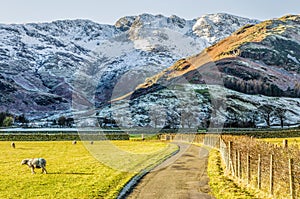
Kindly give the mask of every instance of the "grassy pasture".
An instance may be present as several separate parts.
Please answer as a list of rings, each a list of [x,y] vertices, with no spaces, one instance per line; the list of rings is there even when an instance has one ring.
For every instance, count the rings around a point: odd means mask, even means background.
[[[300,148],[300,137],[292,137],[288,138],[272,138],[262,139],[258,139],[260,140],[274,144],[276,144],[282,146],[283,142],[283,140],[288,140],[288,144],[291,145],[298,145]]]
[[[135,174],[135,172],[121,171],[117,169],[113,169],[98,161],[87,149],[81,141],[74,145],[69,141],[41,142],[16,142],[16,149],[10,148],[10,142],[2,141],[0,144],[0,198],[115,198],[120,190]],[[156,162],[165,157],[177,149],[177,146],[159,142],[141,142],[119,141],[113,141],[112,144],[118,148],[132,154],[150,154],[153,158],[145,164],[142,164],[147,156],[132,156],[136,158],[131,159],[130,165],[141,165],[139,169],[146,167]],[[49,174],[41,174],[41,170],[37,169],[35,175],[31,174],[30,169],[24,165],[20,165],[22,159],[27,158],[32,158],[34,157],[44,157],[47,161],[47,169]],[[94,142],[95,147],[105,142]],[[109,158],[114,159],[113,155]],[[118,164],[124,164],[122,161]]]

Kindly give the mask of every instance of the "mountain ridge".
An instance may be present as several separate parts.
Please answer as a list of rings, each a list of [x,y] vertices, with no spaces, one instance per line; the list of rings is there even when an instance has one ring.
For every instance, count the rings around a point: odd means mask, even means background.
[[[295,124],[300,122],[299,115],[295,110],[299,110],[299,102],[300,58],[299,49],[300,15],[290,15],[275,19],[266,21],[256,25],[248,25],[236,31],[230,36],[207,48],[199,54],[179,60],[173,65],[147,80],[128,95],[112,102],[112,109],[116,110],[122,100],[131,100],[130,105],[136,107],[126,113],[132,117],[149,119],[149,115],[140,113],[139,109],[147,110],[146,105],[154,107],[166,107],[168,117],[165,116],[167,123],[176,120],[178,122],[172,126],[180,126],[180,122],[185,112],[192,112],[188,109],[195,109],[200,106],[203,110],[199,109],[193,116],[194,123],[204,127],[203,121],[212,120],[226,126],[253,127],[263,125]],[[188,93],[175,89],[179,84],[184,90],[189,88],[188,84],[194,85],[197,100],[182,97]],[[177,107],[169,107],[170,102],[157,99],[158,94],[170,98],[172,90],[175,99],[176,93],[181,93],[181,97],[173,102]],[[211,93],[209,98],[214,99],[215,103],[206,101],[203,105],[203,98],[207,97],[207,92]],[[180,107],[181,101],[189,101],[191,107]],[[155,105],[154,101],[160,101],[159,106]],[[210,90],[220,92],[213,94]],[[283,117],[288,121],[280,121]],[[214,87],[219,84],[222,88]],[[214,111],[219,112],[214,116]],[[203,89],[200,85],[206,85]]]
[[[186,73],[196,69],[205,63],[205,61],[212,62],[217,62],[216,65],[218,65],[220,60],[230,60],[231,58],[235,58],[240,57],[240,61],[247,57],[248,52],[240,50],[245,46],[254,43],[259,46],[259,42],[261,42],[269,37],[273,38],[277,35],[272,33],[276,32],[278,27],[273,27],[275,28],[269,30],[265,29],[263,33],[256,30],[271,24],[274,23],[274,20],[269,20],[256,25],[246,26],[235,32],[230,36],[219,42],[205,49],[200,54],[185,58],[178,61],[172,66],[164,70],[162,73],[158,74],[152,78],[150,78],[143,84],[138,87],[148,87],[145,85],[150,85],[154,83],[161,78],[172,79],[178,75],[182,75],[182,73]],[[286,65],[298,67],[300,62],[294,57],[287,55]],[[279,22],[283,19],[296,18],[295,22],[300,19],[300,17],[296,15],[290,15],[278,19]],[[299,41],[294,44],[292,49],[297,52],[297,44],[299,47]],[[263,60],[264,63],[264,57],[254,58],[258,61]],[[274,63],[268,63],[272,60],[265,60],[266,64],[270,65]],[[206,58],[201,62],[203,56],[205,57],[209,57],[209,59]],[[252,38],[244,38],[242,34]],[[300,70],[296,68],[292,70]],[[288,48],[283,50],[289,50]],[[253,30],[248,30],[252,28]],[[252,57],[248,55],[251,59]],[[277,36],[280,37],[280,35]],[[299,57],[299,55],[296,56]]]
[[[124,24],[117,25],[122,19],[118,20],[115,25],[103,25],[87,20],[62,20],[46,23],[12,24],[14,25],[0,24],[0,111],[8,110],[16,114],[26,113],[29,118],[54,117],[61,114],[72,114],[72,112],[99,106],[111,98],[113,89],[118,82],[125,74],[132,73],[136,76],[141,70],[143,74],[138,78],[140,82],[146,77],[168,67],[178,59],[196,53],[232,32],[238,27],[248,23],[259,22],[254,20],[249,20],[235,16],[224,14],[209,15],[208,19],[216,18],[217,23],[222,20],[224,29],[235,20],[236,27],[229,28],[227,32],[221,35],[217,26],[211,26],[214,22],[207,22],[205,27],[209,29],[210,36],[194,32],[202,24],[195,26],[198,20],[206,21],[203,19],[186,20],[176,16],[168,17],[145,14],[134,17],[126,17],[132,19],[126,30]],[[219,35],[209,39],[215,32]],[[143,72],[145,68],[149,70]]]

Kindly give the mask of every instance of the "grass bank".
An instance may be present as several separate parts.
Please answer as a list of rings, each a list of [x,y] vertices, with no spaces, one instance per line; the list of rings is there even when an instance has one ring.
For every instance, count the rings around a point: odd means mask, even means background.
[[[212,194],[218,199],[253,199],[257,198],[254,193],[252,193],[248,190],[244,188],[240,187],[232,180],[228,177],[224,175],[224,169],[222,165],[221,160],[220,153],[216,150],[212,149],[210,151],[208,163],[208,175],[210,179],[210,183],[209,184],[211,188]]]
[[[300,147],[300,137],[288,137],[286,138],[271,138],[259,139],[259,140],[267,142],[281,146],[283,145],[283,140],[287,140],[289,145],[296,145]]]
[[[80,142],[73,146],[71,141],[31,142],[16,142],[16,149],[10,148],[10,142],[2,141],[0,144],[1,157],[0,155],[0,198],[115,198],[124,185],[135,175],[137,170],[150,165],[176,150],[177,146],[159,142],[141,142],[117,141],[109,142],[117,148],[131,155],[130,162],[122,162],[116,157],[108,151],[101,153],[113,160],[119,161],[118,164],[129,168],[133,168],[129,164],[138,169],[131,172],[127,170],[124,171],[114,168],[107,164],[103,163],[96,158],[93,153],[84,146],[84,143]],[[44,157],[47,161],[47,169],[50,174],[40,174],[40,170],[37,170],[37,174],[33,175],[27,166],[20,166],[21,160],[25,158],[32,158],[35,157]],[[100,146],[105,142],[94,142],[93,146],[95,150]],[[149,155],[153,158],[145,164],[145,159]]]

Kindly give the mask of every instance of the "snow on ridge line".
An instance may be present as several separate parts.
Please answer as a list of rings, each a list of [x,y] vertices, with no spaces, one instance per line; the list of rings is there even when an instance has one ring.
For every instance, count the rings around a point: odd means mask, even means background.
[[[199,36],[193,33],[192,27],[197,20],[186,20],[176,16],[166,17],[161,15],[152,17],[146,14],[128,23],[128,30],[122,30],[113,25],[103,25],[87,20],[69,20],[47,23],[33,23],[22,25],[0,25],[0,62],[5,70],[0,73],[5,74],[10,74],[10,80],[16,73],[23,77],[19,82],[13,81],[21,94],[22,88],[31,94],[36,94],[48,91],[58,95],[64,96],[63,85],[65,82],[74,90],[80,91],[84,99],[94,99],[95,92],[100,95],[113,89],[111,83],[119,80],[124,74],[141,69],[142,66],[146,66],[153,71],[158,71],[157,67],[162,70],[168,67],[177,60],[200,52],[213,43],[209,41],[210,36]],[[231,30],[223,34],[211,35],[213,41],[221,39],[232,33]],[[8,104],[7,107],[16,112],[20,112],[14,104]],[[28,104],[19,105],[25,107],[34,107],[28,99]],[[231,25],[225,19],[223,26]],[[40,85],[36,86],[31,83],[38,82]],[[94,92],[88,89],[96,89]],[[9,97],[13,98],[16,96],[12,95]],[[145,42],[139,46],[134,44],[140,44]],[[49,110],[45,107],[45,111]]]

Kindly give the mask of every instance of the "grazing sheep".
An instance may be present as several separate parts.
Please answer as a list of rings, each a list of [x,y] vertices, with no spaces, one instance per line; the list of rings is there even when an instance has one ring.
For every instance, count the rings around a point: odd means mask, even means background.
[[[71,143],[75,145],[76,143],[77,145],[77,141],[75,140]]]
[[[15,148],[15,143],[13,141],[11,144],[12,149],[13,148]]]
[[[42,168],[42,173],[48,174],[47,173],[47,171],[45,167],[46,167],[46,160],[43,158],[34,158],[30,159],[26,159],[22,160],[21,165],[25,165],[26,164],[31,169],[32,173],[32,174],[36,174],[35,173],[34,169],[37,168]]]

